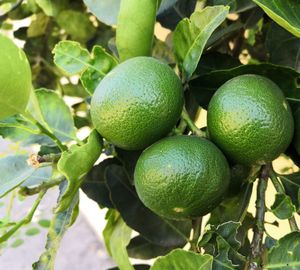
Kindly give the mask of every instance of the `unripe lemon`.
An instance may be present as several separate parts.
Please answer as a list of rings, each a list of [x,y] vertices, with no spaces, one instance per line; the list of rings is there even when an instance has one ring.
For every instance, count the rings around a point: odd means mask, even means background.
[[[225,83],[216,91],[209,104],[208,109],[207,124],[210,138],[218,145],[229,158],[238,163],[249,165],[261,165],[271,161],[278,157],[289,145],[293,136],[294,126],[293,117],[288,103],[279,87],[269,79],[258,75],[243,75],[234,78]]]
[[[137,57],[126,61],[116,67],[101,81],[92,98],[91,109],[92,122],[99,133],[110,142],[119,147],[128,150],[135,150],[142,149],[168,134],[175,125],[179,118],[183,107],[183,94],[181,82],[178,77],[169,66],[151,57]]]
[[[192,218],[205,215],[215,208],[220,203],[228,188],[230,176],[230,170],[226,159],[220,150],[211,142],[202,138],[191,136],[176,136],[166,138],[154,144],[145,150],[139,158],[135,168],[134,179],[136,189],[140,199],[145,205],[154,212],[164,217],[173,219]]]

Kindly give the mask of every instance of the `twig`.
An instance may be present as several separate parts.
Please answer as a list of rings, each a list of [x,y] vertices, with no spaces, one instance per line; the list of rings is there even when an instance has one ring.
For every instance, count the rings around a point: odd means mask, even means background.
[[[0,243],[7,241],[16,231],[24,225],[29,223],[32,219],[34,214],[42,199],[46,193],[47,190],[42,190],[39,194],[30,211],[23,219],[18,222],[9,230],[3,235],[0,238]]]
[[[197,245],[199,238],[201,234],[202,222],[202,217],[198,217],[200,218],[194,219],[192,221],[193,235],[191,241],[190,240],[191,246],[191,250],[196,251],[194,252],[199,252]]]
[[[28,160],[27,161],[29,165],[35,168],[37,168],[41,167],[41,164],[46,163],[51,163],[48,165],[52,165],[53,163],[57,163],[61,156],[61,153],[55,154],[56,153],[52,153],[50,154],[49,154],[41,156],[36,154],[32,154],[30,155]]]
[[[50,181],[43,183],[39,186],[32,188],[24,187],[19,190],[19,194],[20,194],[24,196],[31,196],[41,192],[43,190],[48,190],[48,189],[58,185],[64,180],[65,180],[65,178],[64,176],[60,176],[54,179],[51,179]]]
[[[192,120],[188,114],[188,113],[185,108],[184,108],[181,115],[183,120],[184,120],[189,128],[192,132],[194,134],[199,137],[205,138],[206,136],[206,132],[203,131],[199,129],[198,128]]]
[[[261,266],[262,262],[262,250],[263,248],[262,243],[264,232],[264,220],[266,208],[265,203],[265,195],[267,187],[267,183],[270,167],[270,165],[266,165],[262,167],[262,168],[257,188],[256,211],[256,217],[255,215],[256,223],[254,228],[254,232],[253,239],[251,245],[251,253],[248,265],[245,269],[254,270],[258,270],[263,268]]]
[[[272,167],[269,174],[272,182],[277,192],[280,193],[285,194],[285,189],[281,183],[278,179],[277,175],[273,169]],[[299,229],[296,220],[294,216],[292,216],[292,217],[288,219],[289,224],[292,231],[299,231]]]

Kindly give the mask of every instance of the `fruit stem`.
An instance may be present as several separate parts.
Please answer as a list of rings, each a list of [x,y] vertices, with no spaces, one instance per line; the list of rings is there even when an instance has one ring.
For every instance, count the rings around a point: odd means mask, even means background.
[[[192,221],[193,234],[190,244],[191,242],[191,250],[193,250],[195,252],[199,252],[198,246],[197,245],[199,238],[201,234],[202,222],[202,217],[198,217],[200,218],[194,219]]]
[[[192,132],[195,135],[199,137],[206,138],[206,132],[203,131],[198,128],[192,120],[189,115],[185,107],[184,106],[181,116],[182,118],[186,123],[188,127]]]
[[[259,179],[257,188],[256,211],[256,217],[255,215],[256,223],[254,229],[253,227],[254,232],[253,239],[251,245],[251,253],[247,269],[252,270],[257,270],[262,269],[262,254],[263,248],[262,243],[264,232],[264,221],[266,208],[265,203],[265,195],[268,181],[270,165],[268,164],[262,167]]]
[[[273,184],[275,188],[278,193],[286,194],[285,191],[285,189],[281,182],[279,181],[276,173],[273,168],[270,171],[269,175]],[[288,220],[290,227],[291,231],[299,231],[299,229],[296,220],[294,216],[288,219]]]

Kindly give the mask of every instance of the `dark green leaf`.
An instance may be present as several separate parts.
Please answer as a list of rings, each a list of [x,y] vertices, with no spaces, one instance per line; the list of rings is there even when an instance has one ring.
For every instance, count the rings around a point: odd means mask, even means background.
[[[29,166],[27,162],[28,156],[24,155],[16,155],[14,156],[8,156],[0,159],[0,169],[1,173],[0,178],[0,197],[2,197],[12,190],[20,185],[33,174],[35,170],[33,167]]]
[[[35,15],[34,15],[33,19],[28,29],[27,30],[27,36],[30,38],[40,36],[44,34],[47,28],[49,20],[49,16],[48,18],[44,13],[39,13]]]
[[[268,31],[266,41],[266,45],[268,50],[270,54],[270,61],[275,64],[286,66],[288,66],[294,69],[300,73],[300,38],[295,37],[287,31],[276,24],[272,23]]]
[[[156,260],[156,261],[150,269],[153,270],[165,270],[169,269],[176,270],[212,270],[212,263],[213,257],[209,255],[203,255],[179,249],[173,251],[164,257],[162,257]]]
[[[89,172],[92,168],[94,164],[100,156],[102,149],[102,140],[97,132],[93,130],[90,135],[86,143],[82,145],[75,145],[71,146],[69,150],[62,153],[62,155],[57,165],[58,170],[67,178],[68,182],[68,186],[65,192],[62,197],[57,209],[57,212],[65,211],[72,201],[74,197],[77,193],[84,178],[85,174]]]
[[[295,11],[300,11],[300,2],[297,0],[271,0],[273,1],[267,0],[253,0],[256,4],[260,6],[274,21],[297,37],[300,37],[300,13]]]
[[[148,265],[142,264],[138,264],[140,265],[133,265],[134,269],[137,270],[149,270],[150,268],[150,266]],[[108,269],[109,270],[120,270],[120,268],[116,267]]]
[[[207,6],[208,5],[226,5],[230,6],[230,12],[235,12],[237,13],[246,11],[256,6],[255,5],[252,1],[253,0],[208,0]]]
[[[166,247],[178,247],[184,246],[190,233],[191,225],[191,221],[172,221],[164,219],[158,216],[145,207],[139,199],[132,185],[130,185],[128,178],[122,167],[117,165],[111,165],[106,170],[106,178],[112,201],[116,208],[120,213],[122,217],[127,224],[129,226],[139,233],[149,241],[155,244]]]
[[[271,207],[272,212],[277,218],[282,219],[287,219],[292,217],[294,212],[296,211],[296,209],[292,202],[291,198],[287,195],[279,193],[277,194],[276,195],[275,200],[272,206]]]
[[[105,240],[106,246],[111,255],[116,262],[120,269],[133,270],[134,269],[129,260],[128,255],[126,248],[130,241],[131,234],[131,230],[122,219],[113,209],[108,212],[108,219],[107,224],[103,232],[103,235]]]
[[[296,206],[298,212],[299,211],[300,203],[300,202],[298,199],[298,195],[300,187],[300,174],[298,173],[293,173],[295,174],[285,175],[281,175],[280,178],[281,181],[284,186],[286,193],[291,199],[293,204]]]
[[[213,32],[225,19],[228,13],[228,7],[220,6],[215,6],[213,7],[208,7],[201,11],[194,12],[189,19],[185,18],[178,24],[175,30],[173,39],[175,56],[180,67],[186,80],[190,79],[196,69],[206,43],[209,38]]]
[[[138,236],[132,239],[127,247],[127,252],[128,250],[129,257],[139,259],[148,260],[159,256],[163,256],[170,252],[173,248],[168,247],[164,247],[157,245],[154,244],[148,241],[144,238],[140,236]]]
[[[190,86],[192,92],[195,96],[200,105],[206,108],[212,96],[219,87],[227,81],[237,76],[245,74],[254,74],[261,75],[267,77],[276,83],[281,89],[287,97],[291,98],[295,98],[299,99],[300,97],[299,85],[297,84],[297,80],[300,76],[300,74],[291,68],[269,64],[257,64],[244,65],[234,68],[230,69],[218,70],[212,71],[206,74],[202,75],[191,81]]]
[[[69,34],[72,38],[73,39],[77,41],[85,42],[92,38],[94,35],[96,31],[96,29],[90,20],[88,15],[79,11],[69,10],[62,10],[64,11],[60,12],[56,18],[58,25],[65,30],[67,34]]]
[[[268,262],[266,266],[267,269],[273,269],[282,270],[280,269],[289,270],[295,270],[300,268],[300,232],[293,232],[289,234],[278,240],[277,244],[269,251],[268,256]]]
[[[118,160],[114,158],[108,158],[103,161],[97,165],[93,167],[90,171],[86,176],[81,186],[81,188],[86,195],[91,199],[98,203],[100,207],[114,208],[112,207],[114,207],[112,202],[111,202],[109,190],[106,185],[105,178],[105,169],[110,165],[115,164],[119,164]]]
[[[84,0],[85,4],[98,19],[108,25],[113,25],[117,24],[117,18],[119,13],[120,5],[121,0],[102,0],[98,1],[90,0]]]

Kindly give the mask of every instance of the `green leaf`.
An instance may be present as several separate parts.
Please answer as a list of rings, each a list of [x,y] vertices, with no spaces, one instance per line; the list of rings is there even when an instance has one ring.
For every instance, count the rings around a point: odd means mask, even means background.
[[[81,81],[83,85],[89,94],[92,94],[96,88],[96,87],[106,74],[118,64],[117,60],[112,56],[105,51],[105,49],[100,46],[94,46],[91,55],[87,50],[82,48],[79,43],[71,41],[62,41],[56,45],[53,51],[54,55],[54,60],[55,64],[66,72],[70,75],[81,73]]]
[[[194,270],[212,270],[212,266],[213,258],[212,256],[206,254],[206,255],[197,254],[192,252],[179,249],[176,249],[164,257],[162,257],[156,260],[156,261],[150,269],[153,270],[165,270],[169,269],[176,270],[187,270],[185,269]]]
[[[53,17],[57,16],[60,11],[67,7],[69,0],[35,0],[36,4],[42,9],[47,16]]]
[[[296,11],[300,11],[300,2],[297,0],[271,0],[273,1],[267,0],[252,0],[265,11],[267,15],[271,17],[274,21],[297,37],[300,37],[300,13]]]
[[[44,253],[40,257],[38,261],[33,264],[33,270],[55,270],[55,261],[56,255],[62,239],[64,235],[67,230],[73,223],[78,210],[79,196],[77,192],[77,194],[70,203],[65,210],[59,213],[54,214],[54,216],[51,222],[47,238],[46,249]]]
[[[149,241],[155,244],[166,247],[181,247],[186,244],[191,228],[191,221],[172,221],[161,218],[145,207],[138,197],[134,187],[129,182],[129,180],[123,168],[117,165],[110,165],[105,172],[107,185],[110,191],[110,197],[115,207],[120,213],[122,217],[129,227],[140,233],[141,235]]]
[[[41,227],[45,228],[49,228],[51,223],[50,224],[50,220],[46,219],[42,219],[38,221],[38,223]]]
[[[174,247],[165,247],[154,244],[150,242],[141,236],[138,236],[132,239],[127,247],[127,252],[128,250],[129,257],[139,259],[148,260],[159,256],[163,256],[170,252],[173,248]]]
[[[62,197],[60,202],[56,211],[59,212],[66,210],[70,203],[76,195],[81,185],[85,175],[91,170],[94,164],[100,156],[102,149],[102,140],[97,132],[93,130],[90,135],[86,143],[80,146],[76,145],[71,146],[69,150],[62,153],[62,155],[57,165],[58,170],[66,177],[68,181],[68,185],[66,190]]]
[[[110,70],[111,70],[118,64],[117,60],[105,51],[105,49],[100,46],[94,46],[92,51],[91,58],[89,65],[82,74],[80,79],[83,85],[88,92],[88,93],[93,94],[93,93],[100,82]]]
[[[52,166],[49,166],[45,167],[41,167],[36,169],[31,176],[30,176],[19,186],[24,187],[30,187],[37,186],[46,182],[50,180],[53,172],[53,170]]]
[[[25,241],[22,239],[17,239],[10,245],[12,248],[16,248],[22,245],[22,243],[23,245]]]
[[[39,36],[44,35],[48,25],[49,19],[45,14],[41,12],[42,13],[35,14],[29,27],[27,31],[27,36],[30,38]]]
[[[209,0],[207,4],[208,5],[226,5],[230,6],[230,12],[235,12],[237,13],[246,11],[256,6],[255,5],[252,1],[253,0]]]
[[[213,7],[207,7],[201,11],[197,11],[193,13],[189,19],[186,18],[181,21],[177,26],[174,33],[173,39],[175,56],[178,62],[179,66],[183,73],[186,80],[190,79],[196,69],[206,43],[213,32],[225,19],[228,13],[229,9],[228,7],[220,6],[215,6]]]
[[[295,174],[285,175],[280,175],[280,179],[285,189],[286,193],[291,199],[293,204],[296,206],[298,212],[300,207],[300,202],[298,198],[299,191],[300,189],[300,174],[298,173],[293,173]]]
[[[81,47],[80,43],[72,41],[61,41],[55,46],[53,50],[54,56],[54,63],[60,68],[66,72],[67,74],[72,75],[83,72],[89,64],[90,60],[90,56],[88,50]]]
[[[37,228],[31,228],[27,230],[26,230],[25,234],[28,236],[34,236],[40,233],[40,230]]]
[[[103,22],[108,25],[116,25],[120,7],[120,4],[121,0],[101,0],[97,1],[91,0],[84,0],[85,5],[86,5],[93,14],[102,22]]]
[[[37,99],[36,110],[40,111],[40,115],[36,115],[37,120],[43,123],[59,140],[64,142],[74,140],[76,140],[76,136],[73,118],[69,107],[65,103],[63,99],[54,91],[46,89],[40,89],[35,91],[36,97]],[[44,134],[41,133],[34,124],[23,118],[20,119],[20,116],[17,116],[0,123],[0,133],[4,138],[8,138],[14,141],[22,141],[23,144],[36,144],[53,145],[54,143],[51,139]]]
[[[104,160],[100,163],[92,168],[86,176],[81,186],[82,191],[91,199],[95,201],[101,207],[114,208],[114,206],[111,200],[109,190],[107,186],[106,187],[105,171],[108,166],[114,164],[120,164],[118,160],[114,158],[109,158]]]
[[[291,68],[264,63],[265,64],[258,64],[242,65],[231,69],[215,70],[203,75],[201,75],[190,82],[190,88],[192,92],[195,96],[199,104],[205,108],[206,108],[212,96],[219,87],[227,81],[237,76],[245,74],[254,74],[261,75],[267,77],[276,83],[281,89],[288,98],[296,99],[300,99],[299,85],[297,84],[297,80],[300,76],[300,74]]]
[[[266,39],[266,45],[268,50],[270,54],[270,62],[280,65],[288,66],[294,69],[300,73],[300,39],[294,36],[287,31],[276,24],[272,23],[269,28]]]
[[[286,235],[282,238],[278,240],[277,244],[269,251],[268,256],[268,262],[265,269],[273,269],[282,270],[280,269],[289,270],[295,270],[299,269],[300,265],[300,232],[293,232]]]
[[[35,169],[27,164],[27,162],[28,156],[24,155],[17,155],[13,156],[8,156],[0,159],[0,169],[1,173],[0,178],[0,198],[6,195],[6,194],[20,185],[34,173]]]
[[[296,209],[292,202],[291,198],[287,195],[279,193],[275,195],[275,200],[272,206],[271,207],[272,212],[277,218],[282,219],[287,219],[292,217],[294,212],[296,211]]]
[[[130,241],[132,231],[115,211],[116,210],[109,210],[108,215],[108,219],[107,224],[103,232],[103,234],[108,251],[116,262],[120,269],[134,270],[129,260],[128,255],[126,248]]]
[[[92,38],[94,35],[96,31],[96,29],[90,20],[88,15],[79,11],[69,10],[64,10],[60,12],[56,18],[58,25],[65,30],[67,34],[69,34],[72,38],[73,39],[78,41],[85,42]]]

